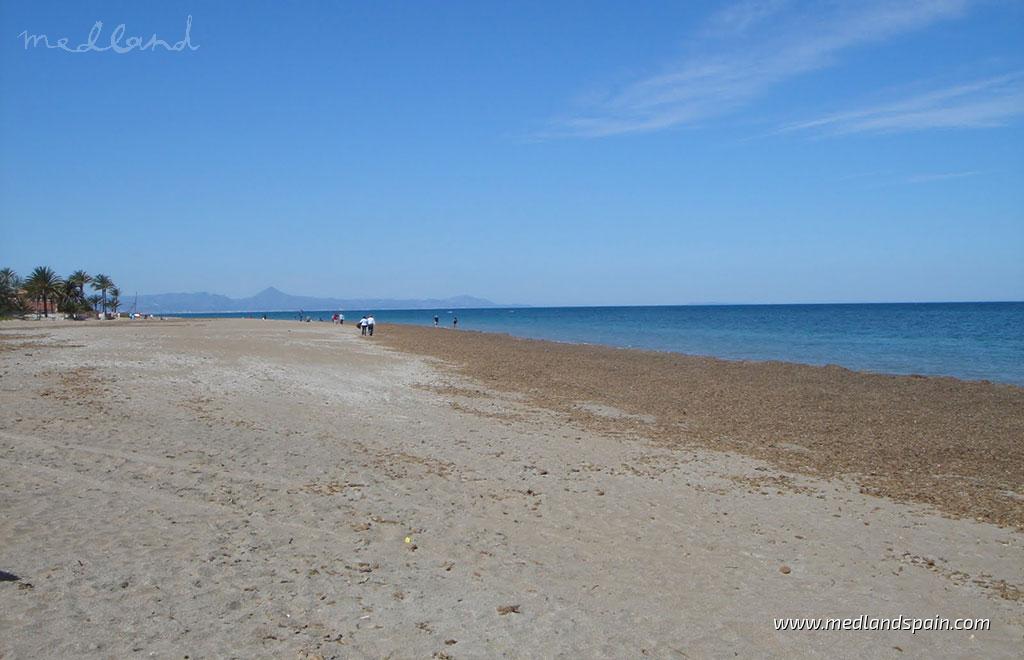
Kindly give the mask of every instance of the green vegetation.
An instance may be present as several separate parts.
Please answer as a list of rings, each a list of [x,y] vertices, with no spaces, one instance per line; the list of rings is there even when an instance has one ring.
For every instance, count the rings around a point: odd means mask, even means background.
[[[110,290],[110,298],[107,302],[107,307],[111,312],[116,313],[120,305],[120,290],[116,286],[112,286]]]
[[[72,315],[90,314],[97,311],[117,311],[120,306],[120,292],[110,277],[102,274],[93,277],[83,270],[77,270],[64,279],[58,276],[54,270],[45,266],[39,266],[23,279],[11,268],[0,269],[0,317],[36,312],[48,317],[52,311]],[[101,293],[86,297],[86,284]]]
[[[43,315],[49,316],[49,308],[48,303],[54,303],[64,295],[64,282],[50,267],[40,266],[33,270],[24,283],[24,289],[32,300],[42,301]]]
[[[68,277],[67,282],[77,288],[79,296],[84,299],[85,297],[85,285],[93,281],[93,278],[83,270],[77,270]]]
[[[18,294],[22,286],[21,279],[13,269],[4,267],[6,268],[0,269],[0,316],[8,316],[13,314],[20,313],[24,310],[21,299]]]
[[[93,278],[91,283],[92,289],[101,292],[102,302],[101,304],[103,313],[106,313],[108,309],[107,294],[108,290],[114,288],[114,283],[106,274],[98,274]]]

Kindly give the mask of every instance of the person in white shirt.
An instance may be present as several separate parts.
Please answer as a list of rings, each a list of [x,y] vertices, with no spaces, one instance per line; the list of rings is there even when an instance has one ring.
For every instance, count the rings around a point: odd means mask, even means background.
[[[361,335],[366,335],[367,333],[368,320],[365,314],[359,321],[358,325],[361,331]]]
[[[374,334],[375,320],[372,314],[367,318],[367,323],[368,333],[371,337]]]

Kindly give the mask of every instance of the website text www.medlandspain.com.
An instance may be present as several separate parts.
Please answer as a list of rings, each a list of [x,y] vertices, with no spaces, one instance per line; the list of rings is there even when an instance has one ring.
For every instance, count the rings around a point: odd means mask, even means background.
[[[893,617],[878,617],[862,615],[852,618],[773,618],[775,631],[908,631],[914,634],[920,631],[990,631],[990,618],[950,618],[937,616],[930,618],[908,617],[901,615]]]

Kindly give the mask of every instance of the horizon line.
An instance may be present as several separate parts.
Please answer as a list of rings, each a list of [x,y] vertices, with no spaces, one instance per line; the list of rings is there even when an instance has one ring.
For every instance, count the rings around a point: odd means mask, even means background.
[[[1024,300],[936,300],[932,301],[876,301],[834,302],[798,302],[782,303],[776,302],[762,303],[756,302],[736,303],[714,302],[642,304],[554,305],[532,305],[528,304],[498,305],[483,307],[462,307],[452,306],[449,310],[478,310],[561,309],[589,309],[672,307],[721,307],[800,306],[879,305],[954,305],[977,304],[1024,304]],[[190,314],[194,315],[217,314],[293,313],[300,312],[309,313],[343,311],[334,308],[324,309],[224,310],[177,311],[163,312],[161,314]],[[444,308],[403,308],[377,307],[381,311],[436,311]]]

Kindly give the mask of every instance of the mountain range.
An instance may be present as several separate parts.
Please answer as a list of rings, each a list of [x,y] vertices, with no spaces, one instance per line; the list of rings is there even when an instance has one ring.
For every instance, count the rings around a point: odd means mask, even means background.
[[[247,312],[347,310],[358,311],[388,309],[426,309],[504,307],[489,300],[466,295],[437,299],[358,298],[354,299],[328,298],[290,295],[271,286],[250,297],[236,298],[204,292],[192,293],[174,293],[139,295],[135,310],[141,313],[164,314],[198,312]],[[122,310],[132,306],[123,305]]]

